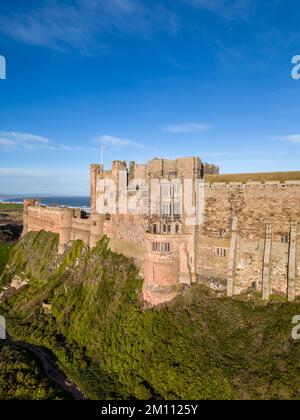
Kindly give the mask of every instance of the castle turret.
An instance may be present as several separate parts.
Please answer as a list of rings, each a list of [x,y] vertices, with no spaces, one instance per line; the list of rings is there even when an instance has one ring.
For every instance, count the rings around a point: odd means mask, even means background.
[[[23,203],[23,227],[22,236],[26,235],[29,231],[29,219],[28,215],[29,211],[29,207],[34,206],[38,201],[35,199],[25,199]]]
[[[97,179],[97,175],[102,172],[103,172],[103,165],[97,164],[91,164],[90,167],[90,199],[91,211],[94,211],[96,208],[96,193]]]
[[[94,248],[103,235],[103,233],[104,215],[101,215],[96,213],[92,213],[90,217],[91,221],[91,227],[90,244],[90,248]]]
[[[63,208],[65,209],[61,209],[60,233],[59,238],[59,248],[58,250],[61,255],[64,251],[66,245],[71,241],[72,225],[72,220],[74,212],[73,210],[68,208]]]

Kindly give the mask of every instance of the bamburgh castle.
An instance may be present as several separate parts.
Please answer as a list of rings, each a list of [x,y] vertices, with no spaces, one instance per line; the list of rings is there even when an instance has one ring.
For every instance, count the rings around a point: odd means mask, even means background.
[[[196,282],[204,284],[216,291],[231,296],[253,292],[259,293],[263,300],[269,300],[272,295],[284,295],[290,302],[300,295],[300,231],[297,227],[300,223],[300,181],[228,182],[209,182],[210,179],[222,181],[218,166],[205,164],[198,158],[180,158],[175,160],[154,159],[145,164],[130,163],[128,168],[126,162],[114,161],[111,170],[105,171],[102,165],[92,164],[90,176],[91,210],[89,214],[77,209],[43,206],[35,200],[25,200],[24,205],[24,232],[44,230],[59,234],[59,253],[72,240],[82,239],[89,247],[94,247],[103,235],[109,236],[111,249],[134,259],[144,279],[143,288],[144,300],[152,306],[170,301],[184,288]],[[180,198],[191,195],[191,205],[195,207],[196,223],[191,223],[191,216],[184,211]],[[152,194],[153,185],[158,185],[159,194]],[[191,186],[190,194],[186,194],[187,185]],[[132,206],[135,210],[125,211]],[[201,199],[197,200],[197,192]]]

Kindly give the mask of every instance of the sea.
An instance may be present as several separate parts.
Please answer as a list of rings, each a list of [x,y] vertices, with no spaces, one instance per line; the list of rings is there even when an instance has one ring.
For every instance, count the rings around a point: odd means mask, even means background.
[[[80,208],[89,212],[90,208],[90,196],[77,197],[79,196],[47,196],[31,195],[29,196],[0,196],[0,202],[13,203],[17,203],[22,204],[24,199],[31,198],[35,198],[39,200],[44,205],[51,206],[55,206],[75,208]]]

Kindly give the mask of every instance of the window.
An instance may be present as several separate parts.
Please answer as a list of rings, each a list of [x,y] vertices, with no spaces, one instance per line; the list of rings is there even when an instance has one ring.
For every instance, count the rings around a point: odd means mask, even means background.
[[[285,244],[289,243],[289,238],[290,240],[289,234],[284,234],[286,235],[281,235],[281,243],[287,243]]]
[[[153,252],[157,252],[158,250],[158,245],[160,245],[156,242],[153,242],[152,245],[152,250]]]
[[[174,195],[177,197],[181,197],[182,195],[182,184],[179,180],[178,182],[174,182]]]
[[[220,229],[219,234],[220,238],[225,238],[226,236],[226,230],[224,229]]]
[[[175,232],[178,233],[179,233],[179,226],[177,223],[175,226]]]
[[[170,252],[170,243],[161,243],[161,252],[168,253]]]
[[[164,224],[163,227],[163,233],[171,233],[171,225]]]
[[[153,233],[156,234],[157,234],[157,225],[155,225],[157,224],[153,225]]]
[[[152,245],[152,250],[153,252],[162,253],[169,253],[171,248],[170,245],[171,244],[167,242],[163,243],[157,242],[153,242]]]
[[[181,213],[181,203],[176,201],[175,203],[174,201],[174,215],[177,216],[181,215],[182,211]]]
[[[223,258],[227,256],[227,249],[225,248],[214,248],[214,256],[220,257],[224,257]]]
[[[169,203],[163,203],[162,208],[163,217],[170,217],[171,213],[171,204]]]
[[[170,198],[170,188],[168,184],[166,185],[162,185],[162,194],[163,198]]]

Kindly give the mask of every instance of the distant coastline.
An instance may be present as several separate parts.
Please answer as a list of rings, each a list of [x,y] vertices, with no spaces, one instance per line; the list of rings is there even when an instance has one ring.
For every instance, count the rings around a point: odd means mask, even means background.
[[[49,206],[53,205],[65,207],[77,208],[81,208],[84,210],[90,210],[90,196],[77,197],[79,196],[58,196],[44,195],[46,196],[40,195],[0,195],[0,202],[22,204],[24,199],[29,198],[36,198],[40,200],[42,204]]]

